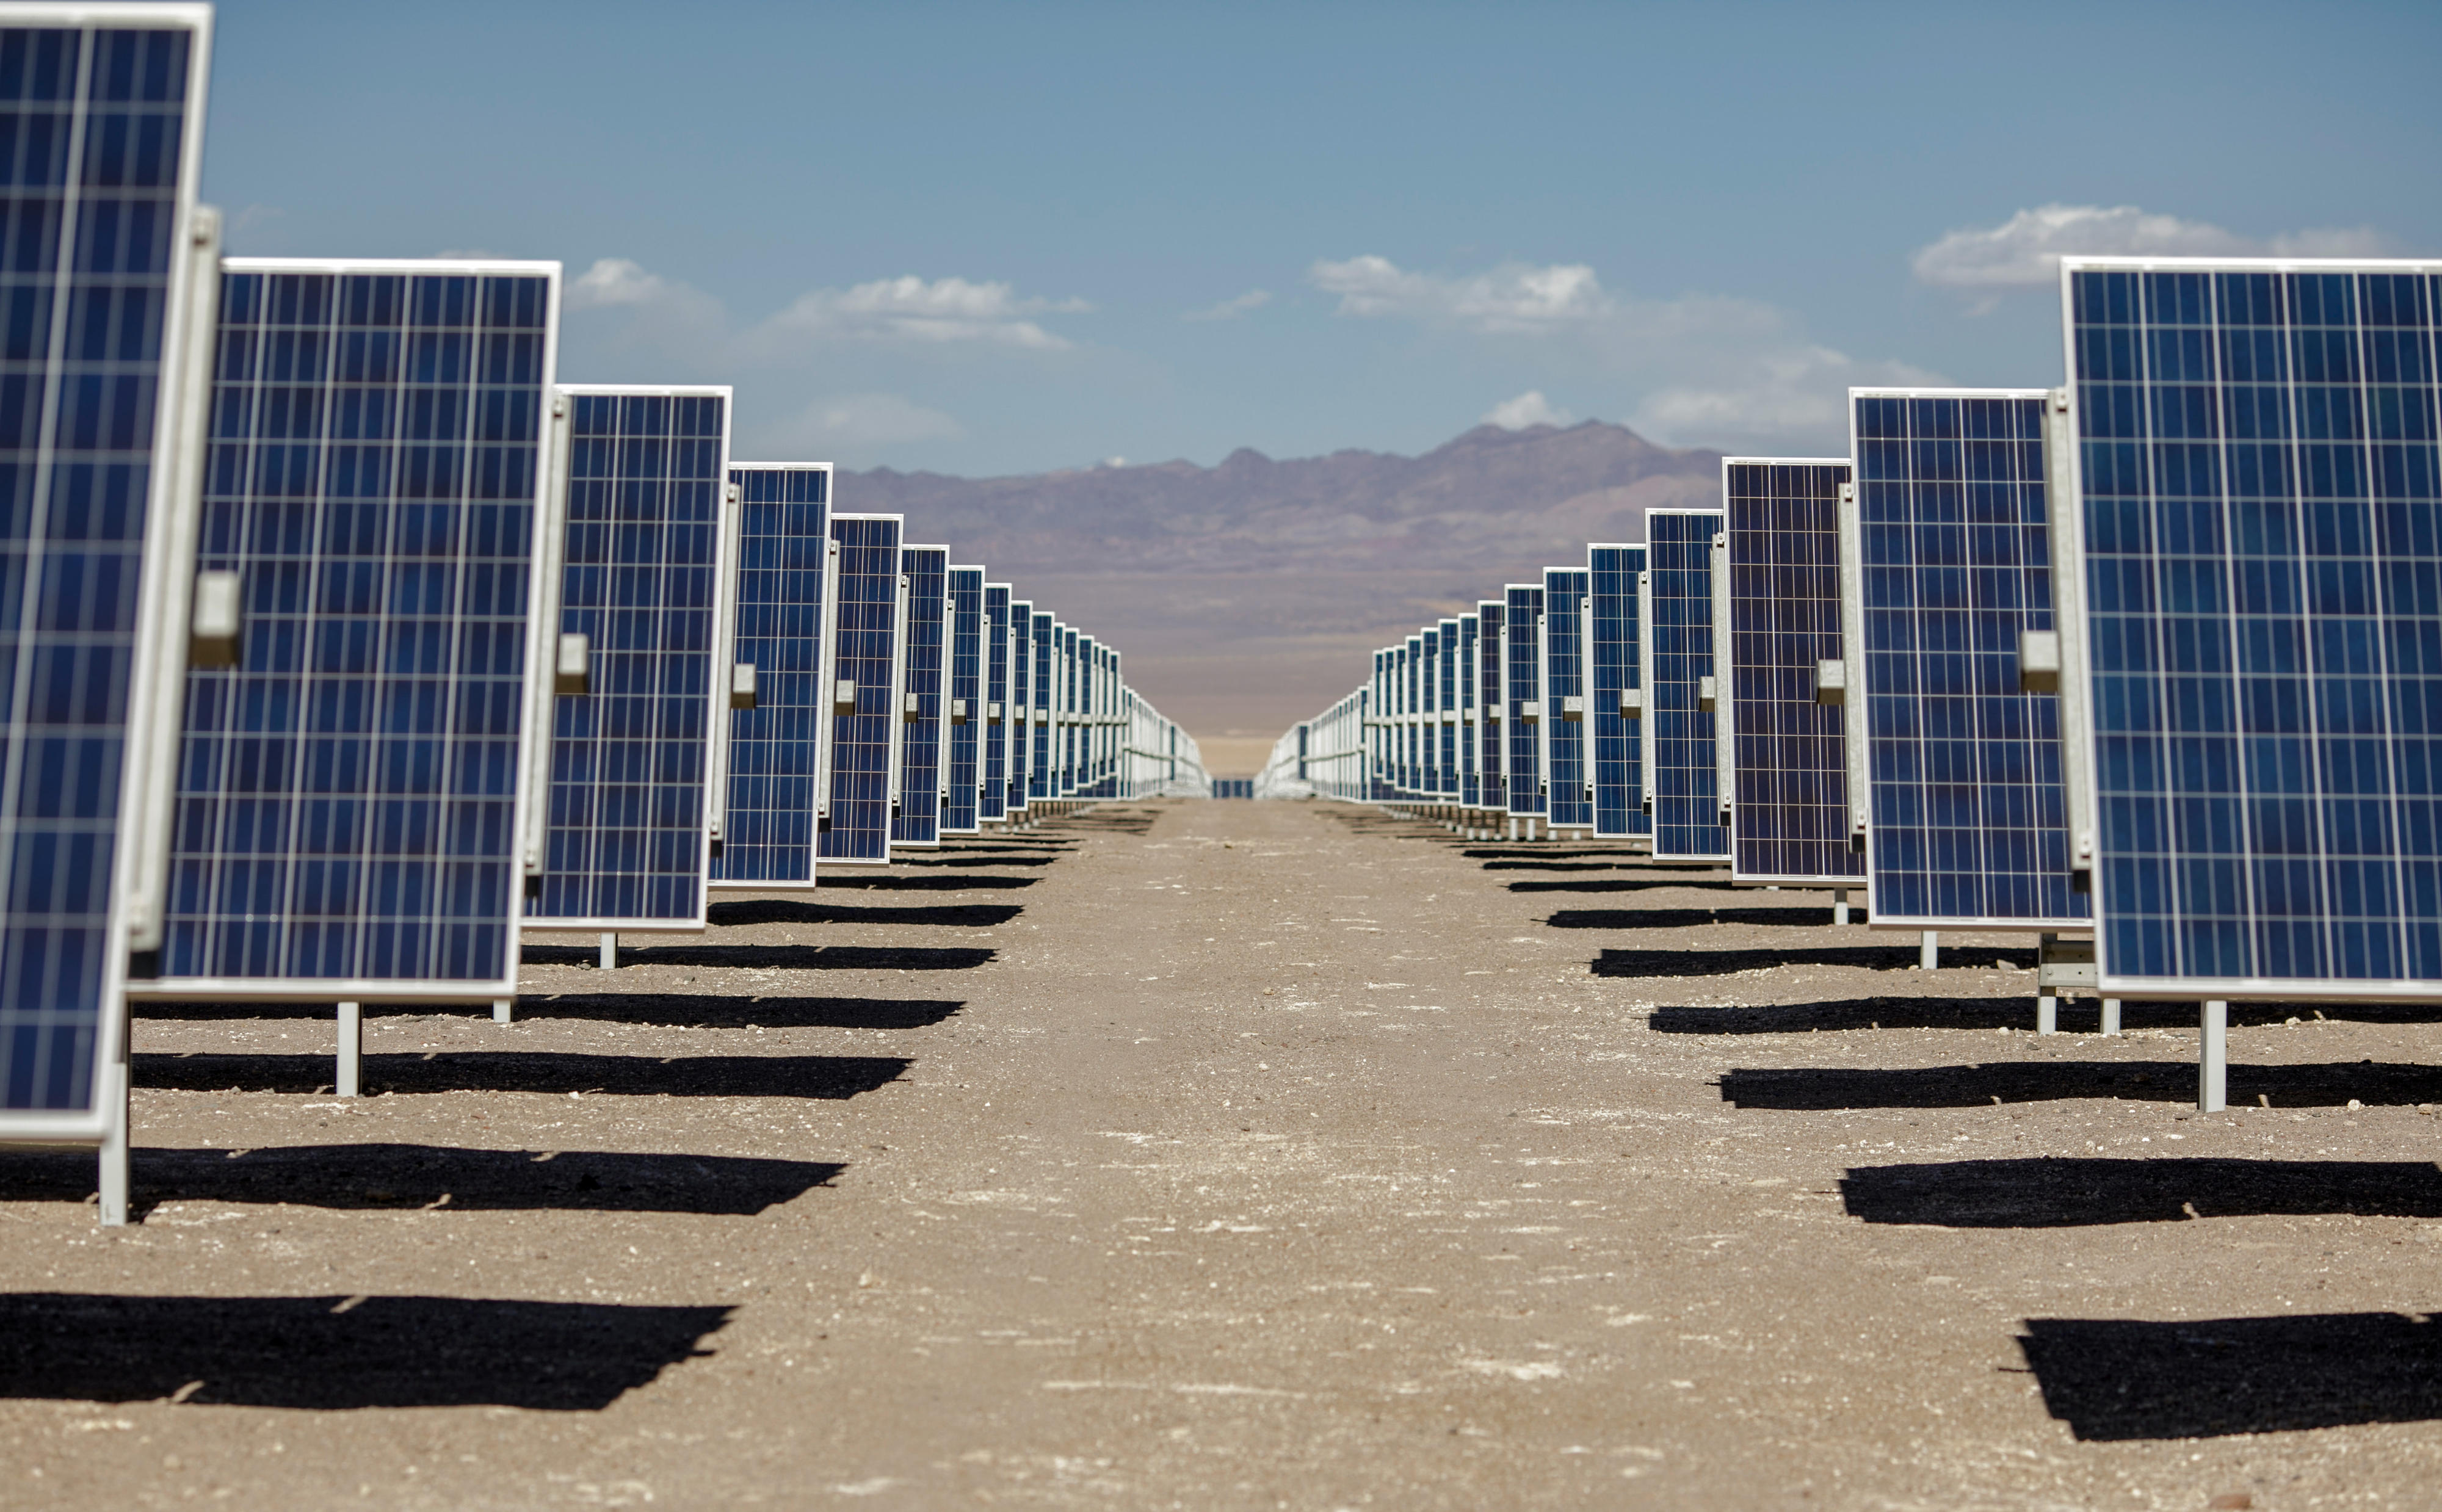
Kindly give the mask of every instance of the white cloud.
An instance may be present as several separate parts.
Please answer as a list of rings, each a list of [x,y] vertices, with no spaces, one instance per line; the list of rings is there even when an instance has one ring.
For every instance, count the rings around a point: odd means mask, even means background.
[[[2105,207],[2053,204],[2020,210],[1997,228],[1954,229],[1913,255],[1915,278],[1931,284],[1982,289],[2049,285],[2058,278],[2059,260],[2063,255],[2341,257],[2380,255],[2389,249],[2388,238],[2370,228],[2307,229],[2258,241],[2207,223],[2145,211],[2135,206]]]
[[[1253,289],[1207,308],[1186,314],[1181,319],[1191,321],[1212,321],[1235,319],[1270,302],[1272,296],[1267,289]]]
[[[1712,379],[1669,384],[1644,396],[1628,416],[1631,427],[1649,436],[1700,438],[1722,446],[1768,453],[1786,446],[1795,438],[1821,438],[1827,454],[1846,454],[1849,388],[1871,386],[1938,387],[1941,375],[1898,361],[1861,362],[1827,347],[1808,345],[1758,354],[1740,370]]]
[[[603,258],[567,284],[565,292],[566,304],[573,310],[642,305],[667,300],[678,294],[682,287],[651,273],[630,259]]]
[[[976,342],[1045,351],[1066,350],[1071,344],[1028,317],[1046,312],[1073,313],[1091,308],[1083,301],[1020,298],[1007,282],[977,282],[956,277],[928,281],[910,275],[835,289],[811,290],[748,334],[749,344],[798,341],[810,337],[872,341],[933,344]]]
[[[1513,430],[1538,426],[1566,426],[1576,417],[1551,404],[1540,390],[1533,390],[1498,404],[1481,417],[1481,422]]]
[[[774,428],[767,441],[812,460],[823,460],[834,451],[863,453],[876,447],[915,442],[961,439],[965,429],[950,415],[890,393],[866,393],[816,399],[793,418]]]
[[[1557,264],[1541,267],[1513,264],[1462,278],[1406,271],[1380,256],[1365,255],[1340,262],[1318,261],[1309,268],[1309,281],[1323,292],[1339,296],[1340,314],[1360,317],[1398,317],[1456,326],[1483,334],[1530,334],[1598,322],[1616,314],[1617,304],[1602,288],[1592,267],[1582,264]]]
[[[1610,290],[1589,264],[1505,264],[1477,273],[1445,274],[1410,271],[1378,255],[1314,263],[1308,278],[1320,290],[1339,296],[1340,315],[1356,319],[1397,319],[1485,344],[1488,361],[1529,355],[1535,369],[1568,373],[1576,390],[1614,392],[1630,425],[1664,444],[1722,446],[1764,452],[1829,453],[1846,446],[1846,391],[1850,385],[1939,382],[1939,376],[1900,362],[1860,360],[1811,339],[1795,315],[1761,301],[1702,293],[1657,301]],[[1484,420],[1500,425],[1566,422],[1539,390],[1496,406]]]

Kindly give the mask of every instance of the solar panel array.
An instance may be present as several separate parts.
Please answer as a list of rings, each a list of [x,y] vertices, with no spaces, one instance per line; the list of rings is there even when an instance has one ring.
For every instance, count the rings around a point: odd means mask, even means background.
[[[1646,627],[1644,676],[1649,720],[1644,751],[1652,817],[1652,854],[1658,859],[1725,858],[1729,837],[1720,787],[1715,717],[1706,691],[1717,678],[1711,612],[1714,540],[1723,525],[1721,511],[1657,508],[1648,513],[1648,560],[1643,597]]]
[[[974,833],[978,829],[985,618],[983,568],[953,565],[947,574],[948,627],[946,633],[948,650],[944,718],[947,722],[947,751],[942,786],[940,830],[944,833]]]
[[[1639,583],[1646,570],[1647,549],[1636,545],[1596,545],[1589,546],[1588,602],[1590,629],[1586,719],[1593,793],[1593,832],[1596,837],[1620,838],[1650,835],[1652,823],[1645,804],[1642,725],[1643,720],[1642,633],[1638,609]]]
[[[984,681],[977,813],[986,822],[1002,820],[1009,811],[1012,719],[1011,621],[1011,584],[987,584],[984,591]]]
[[[718,766],[726,736],[729,624],[737,512],[728,505],[730,391],[724,387],[563,387],[566,411],[566,505],[558,595],[558,633],[585,638],[587,690],[555,699],[545,853],[529,921],[605,932],[704,927],[708,856],[720,834]]]
[[[1733,880],[1776,884],[1837,884],[1865,878],[1865,854],[1851,840],[1843,704],[1823,699],[1823,667],[1846,668],[1842,610],[1839,506],[1852,470],[1845,459],[1729,459],[1722,464],[1728,593],[1714,606],[1717,647],[1727,650],[1726,738],[1732,750]]]
[[[823,650],[829,639],[829,502],[833,469],[830,464],[733,464],[729,476],[739,491],[735,661],[755,670],[753,707],[731,706],[726,819],[722,846],[710,863],[709,881],[715,888],[787,889],[814,886],[825,743],[830,727]]]
[[[536,537],[560,525],[544,442],[559,281],[556,264],[342,263],[229,259],[223,276],[196,570],[232,579],[243,620],[232,661],[188,671],[179,740],[166,925],[155,977],[137,984],[140,994],[398,999],[514,993],[528,743],[546,717],[541,687],[530,674],[551,593],[538,578]]]
[[[833,651],[833,732],[829,760],[829,819],[820,835],[820,858],[847,864],[880,865],[887,862],[900,745],[902,610],[902,516],[833,514],[831,527],[837,553]]]
[[[947,547],[911,545],[902,553],[905,598],[903,666],[898,714],[901,744],[897,807],[891,822],[891,842],[898,846],[938,847],[942,794],[948,645]]]
[[[2022,691],[2017,667],[2022,635],[2054,629],[2045,482],[2044,393],[2038,391],[1857,391],[1852,392],[1858,570],[1850,597],[1867,695],[1849,720],[1849,739],[1864,745],[1873,911],[1879,924],[1929,929],[1990,925],[2069,929],[2087,925],[2087,901],[2070,883],[2056,693]]]
[[[1540,670],[1542,746],[1548,816],[1552,829],[1592,829],[1594,805],[1585,719],[1590,605],[1589,573],[1584,569],[1548,568],[1544,573]]]

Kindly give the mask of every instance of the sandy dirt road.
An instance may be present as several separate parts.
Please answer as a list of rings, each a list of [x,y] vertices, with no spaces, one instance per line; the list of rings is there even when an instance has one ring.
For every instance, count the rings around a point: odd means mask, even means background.
[[[518,1024],[455,1011],[369,1020],[366,1099],[330,1097],[330,1017],[231,1007],[137,1022],[137,1226],[94,1228],[89,1157],[0,1152],[0,1506],[233,1506],[1986,1507],[2431,1506],[2442,1503],[2442,1274],[2433,1012],[2236,1011],[2230,1115],[2195,1114],[2192,1015],[2132,1006],[2125,1038],[2105,1042],[2074,1004],[2058,1037],[2035,1038],[2023,940],[1968,938],[1919,973],[1912,938],[1831,928],[1825,894],[1748,891],[1593,846],[1466,846],[1430,827],[1314,804],[1188,803],[1104,808],[1034,833],[966,843],[797,902],[730,902],[704,940],[633,948],[606,975],[581,944],[532,944]]]

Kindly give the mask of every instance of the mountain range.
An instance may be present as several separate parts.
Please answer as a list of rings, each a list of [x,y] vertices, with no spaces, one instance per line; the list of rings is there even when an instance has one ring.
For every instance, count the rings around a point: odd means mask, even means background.
[[[1121,648],[1126,679],[1201,740],[1216,772],[1250,772],[1278,732],[1358,685],[1372,649],[1556,564],[1582,563],[1589,541],[1643,540],[1646,509],[1719,502],[1721,453],[1659,446],[1623,427],[1590,421],[1566,428],[1480,426],[1418,457],[1355,450],[1279,462],[1244,447],[1210,468],[1182,461],[975,480],[884,468],[838,476],[837,508],[904,515],[910,542],[947,541],[957,561],[976,561],[1077,627]]]

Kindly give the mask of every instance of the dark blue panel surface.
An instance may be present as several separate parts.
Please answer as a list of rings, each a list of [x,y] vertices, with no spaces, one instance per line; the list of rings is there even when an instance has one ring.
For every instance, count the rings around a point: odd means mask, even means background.
[[[1442,801],[1455,801],[1459,794],[1458,748],[1462,728],[1457,721],[1459,631],[1457,620],[1442,620],[1433,631],[1434,710],[1433,715],[1433,792]]]
[[[1623,692],[1642,689],[1638,579],[1646,568],[1646,548],[1629,545],[1590,546],[1589,593],[1594,638],[1590,656],[1587,721],[1593,768],[1594,832],[1602,838],[1650,834],[1651,819],[1645,811],[1641,720],[1629,720],[1622,712]]]
[[[1543,591],[1540,586],[1507,585],[1504,592],[1504,683],[1508,812],[1514,815],[1540,815],[1545,810],[1540,727],[1540,627],[1543,612]]]
[[[833,680],[853,685],[854,712],[833,711],[829,773],[829,822],[818,836],[821,859],[875,865],[888,861],[890,786],[900,722],[898,678],[902,516],[833,515],[830,532],[840,550],[835,578],[838,601],[833,617]]]
[[[1548,813],[1552,826],[1590,828],[1594,818],[1586,750],[1588,727],[1583,719],[1566,719],[1566,701],[1576,699],[1581,716],[1586,686],[1583,615],[1589,592],[1589,573],[1583,569],[1546,569],[1544,580],[1543,652],[1544,679],[1542,696]]]
[[[1060,774],[1056,765],[1054,715],[1058,691],[1055,686],[1056,641],[1054,617],[1048,611],[1033,612],[1026,647],[1030,660],[1029,686],[1033,700],[1029,738],[1028,790],[1030,800],[1049,801],[1057,798]]]
[[[952,567],[947,578],[950,608],[947,698],[950,701],[948,741],[940,828],[944,833],[975,832],[979,817],[979,786],[984,713],[983,706],[985,620],[983,569],[975,567]]]
[[[198,570],[237,573],[245,612],[239,665],[188,673],[160,988],[181,978],[291,985],[380,983],[393,993],[512,989],[520,896],[519,792],[529,707],[527,660],[556,277],[538,265],[360,271],[338,265],[232,262],[223,281]]]
[[[1079,632],[1062,624],[1056,628],[1054,646],[1056,741],[1054,757],[1058,770],[1058,797],[1066,798],[1077,796],[1081,766],[1078,715],[1084,682]]]
[[[989,584],[984,591],[983,667],[983,709],[970,713],[982,731],[977,806],[978,817],[993,822],[1008,816],[1012,696],[1010,626],[1011,619],[1011,587],[1005,584]]]
[[[1700,679],[1715,674],[1711,600],[1711,541],[1723,523],[1720,511],[1652,510],[1647,516],[1651,684],[1647,688],[1648,717],[1653,721],[1651,787],[1654,857],[1685,859],[1724,857],[1729,852],[1729,831],[1721,819],[1716,761],[1716,718],[1699,707]]]
[[[1504,776],[1507,759],[1504,733],[1509,725],[1501,716],[1505,707],[1503,634],[1505,605],[1500,600],[1479,600],[1476,616],[1477,627],[1478,723],[1475,734],[1479,756],[1482,809],[1494,811],[1505,811],[1509,803]]]
[[[917,546],[902,549],[902,564],[907,584],[901,718],[900,804],[890,831],[894,844],[922,847],[939,845],[947,666],[947,550],[941,547]],[[905,701],[913,701],[914,718],[906,718]]]
[[[556,698],[545,872],[528,917],[609,928],[702,924],[708,841],[707,782],[713,718],[726,707],[727,665],[716,644],[720,502],[727,486],[727,392],[570,390],[568,394],[570,444],[559,630],[587,635],[591,647],[591,692]]]
[[[1476,689],[1479,679],[1479,620],[1471,614],[1458,622],[1455,689],[1460,721],[1456,733],[1459,773],[1458,800],[1464,808],[1473,810],[1482,803],[1481,743],[1477,734],[1479,717]]]
[[[1734,879],[1774,883],[1863,879],[1866,856],[1851,841],[1842,707],[1814,701],[1817,664],[1843,661],[1838,511],[1840,487],[1851,480],[1846,462],[1732,460],[1723,465],[1729,581],[1727,695],[1731,703]]]
[[[727,812],[722,847],[709,864],[714,884],[811,884],[814,881],[824,714],[823,646],[830,468],[828,465],[734,465],[730,475],[740,490],[737,615],[734,660],[756,667],[756,708],[730,711]]]
[[[2338,995],[2442,994],[2442,263],[2354,266],[2251,262],[2163,267],[2073,259],[2067,274],[2092,724],[2099,957],[2105,983],[2132,992],[2227,996],[2305,990]]]
[[[2086,897],[2070,889],[2055,694],[2020,693],[2017,682],[2019,634],[2053,628],[2040,393],[2005,391],[1886,393],[1852,390],[1865,674],[1869,865],[1875,922],[1930,928],[1984,921],[2074,927],[2087,916]]]
[[[180,213],[193,199],[184,155],[201,128],[204,50],[185,24],[131,16],[127,26],[40,27],[37,10],[18,10],[0,23],[0,204],[8,233],[0,251],[0,581],[7,602],[0,648],[8,718],[0,793],[0,1112],[82,1118],[96,1110],[95,1073],[124,962],[113,911],[126,751],[146,531],[170,458],[155,456]]]

